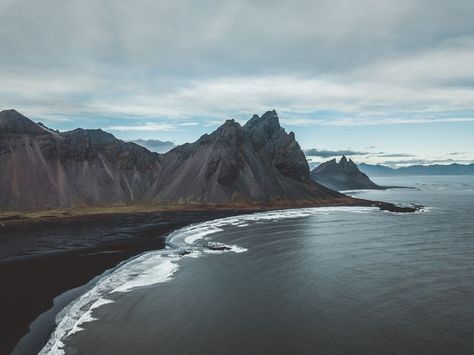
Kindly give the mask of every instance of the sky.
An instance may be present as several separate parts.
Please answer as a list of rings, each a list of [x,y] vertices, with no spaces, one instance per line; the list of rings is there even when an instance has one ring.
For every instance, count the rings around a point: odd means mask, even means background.
[[[470,0],[312,0],[308,1],[262,0],[225,1],[209,0],[139,0],[133,1],[111,0],[0,0],[0,110],[14,108],[36,121],[40,121],[54,129],[101,128],[124,140],[148,139],[168,141],[178,144],[193,141],[216,128],[230,117],[242,123],[253,116],[275,108],[286,131],[294,131],[302,148],[314,154],[308,157],[313,161],[323,161],[344,151],[355,160],[397,166],[421,163],[474,163],[474,2]]]

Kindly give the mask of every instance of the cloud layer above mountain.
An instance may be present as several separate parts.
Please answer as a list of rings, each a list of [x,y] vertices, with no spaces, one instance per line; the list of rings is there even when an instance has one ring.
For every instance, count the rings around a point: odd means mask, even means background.
[[[272,108],[278,109],[283,124],[296,130],[300,127],[352,127],[429,125],[433,124],[474,125],[474,6],[471,0],[424,0],[408,1],[386,0],[316,0],[290,1],[248,0],[233,2],[210,0],[197,1],[108,0],[58,1],[1,0],[0,5],[0,45],[2,49],[0,60],[0,107],[14,107],[31,117],[36,117],[55,127],[100,125],[123,137],[137,138],[153,132],[166,139],[184,139],[185,133],[195,138],[204,131],[197,128],[211,126],[229,117],[242,120]]]

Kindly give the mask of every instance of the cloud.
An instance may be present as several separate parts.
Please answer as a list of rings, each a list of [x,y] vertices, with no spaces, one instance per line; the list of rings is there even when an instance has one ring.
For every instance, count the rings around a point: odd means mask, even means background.
[[[158,67],[160,71],[177,76],[226,75],[231,71],[240,75],[285,71],[322,73],[345,71],[363,66],[383,58],[393,58],[393,53],[404,53],[428,49],[438,43],[464,35],[472,26],[473,4],[468,0],[454,0],[451,6],[440,0],[420,0],[412,2],[361,0],[356,3],[350,0],[302,0],[296,5],[288,1],[248,0],[233,2],[183,0],[178,3],[171,1],[138,0],[132,3],[122,0],[67,2],[52,0],[33,2],[22,0],[3,0],[0,6],[2,29],[0,38],[9,57],[3,60],[11,66],[28,64],[46,68],[54,67],[83,68],[91,71],[113,67],[127,67],[134,71],[155,72]]]
[[[329,150],[307,149],[305,150],[304,151],[306,156],[313,156],[325,158],[334,157],[338,157],[343,155],[348,156],[353,156],[358,155],[356,156],[372,154],[368,152],[355,151],[349,150]]]
[[[176,146],[173,142],[169,141],[165,141],[150,139],[148,140],[138,139],[133,141],[133,142],[142,146],[150,150],[151,151],[159,153],[164,153],[172,149]]]
[[[163,118],[178,121],[169,125],[191,126],[191,122],[206,124],[229,116],[238,119],[276,108],[281,115],[281,122],[289,126],[360,126],[474,122],[474,40],[472,20],[474,9],[470,0],[453,0],[449,4],[441,0],[394,1],[302,0],[296,5],[289,1],[245,0],[237,2],[203,1],[139,0],[133,3],[122,0],[44,1],[4,0],[0,4],[0,45],[4,54],[0,59],[0,107],[15,107],[30,116],[52,121],[79,120],[83,117],[113,117],[152,121],[156,127],[133,124],[128,128],[118,125],[116,130],[168,130],[160,123]]]
[[[106,128],[107,130],[116,131],[172,131],[176,129],[174,125],[166,123],[145,123],[147,124],[132,126],[133,125],[127,126],[111,126]]]
[[[165,89],[157,88],[151,83],[137,85],[124,83],[105,82],[83,79],[84,83],[71,85],[67,76],[61,81],[54,78],[51,82],[42,75],[37,76],[31,75],[28,88],[9,89],[14,86],[14,78],[6,77],[0,90],[0,102],[8,103],[8,107],[15,107],[29,115],[50,118],[64,116],[70,118],[88,115],[155,120],[166,118],[184,121],[182,125],[195,125],[196,116],[208,123],[229,116],[239,119],[274,108],[279,112],[282,124],[289,126],[360,126],[474,122],[474,90],[467,88],[449,88],[439,87],[423,88],[391,86],[390,82],[377,83],[365,82],[338,83],[332,78],[304,78],[296,76],[237,77],[205,78],[201,80],[177,83]]]
[[[384,158],[392,157],[396,158],[403,157],[414,157],[416,156],[412,154],[400,153],[384,153],[382,154],[378,154],[375,156],[380,157],[386,157]]]

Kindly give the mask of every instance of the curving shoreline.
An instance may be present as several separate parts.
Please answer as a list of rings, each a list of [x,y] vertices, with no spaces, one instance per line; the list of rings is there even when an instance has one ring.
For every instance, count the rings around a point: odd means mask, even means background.
[[[0,275],[10,287],[9,292],[0,295],[0,303],[4,316],[0,327],[7,340],[0,347],[0,353],[9,353],[22,338],[22,341],[17,353],[25,353],[24,349],[38,352],[55,326],[53,317],[43,322],[42,327],[49,327],[48,331],[31,332],[23,339],[33,321],[53,306],[53,300],[67,291],[84,285],[106,270],[114,267],[122,261],[146,251],[163,249],[165,245],[164,238],[170,232],[190,224],[244,213],[301,207],[355,206],[375,207],[392,212],[416,212],[421,206],[403,207],[388,203],[349,198],[340,200],[338,204],[304,204],[297,206],[285,204],[269,206],[248,206],[236,209],[229,206],[215,206],[211,209],[201,209],[196,206],[186,209],[151,212],[114,213],[67,215],[48,215],[35,218],[20,218],[10,217],[2,220],[1,232],[0,243],[4,244],[4,239],[12,240],[21,234],[22,240],[16,250],[7,248],[0,257]],[[38,240],[47,246],[25,253],[23,247],[33,242],[38,244]],[[43,240],[45,235],[53,234],[57,236],[53,243]],[[98,234],[94,239],[87,238],[92,234]],[[35,299],[32,303],[32,293]]]
[[[140,205],[142,204],[88,207],[36,210],[28,211],[6,210],[0,211],[0,228],[13,224],[35,222],[46,220],[69,220],[91,216],[128,215],[148,213],[159,213],[172,212],[176,213],[185,212],[224,212],[228,211],[255,212],[282,209],[313,207],[354,206],[364,207],[371,206],[378,207],[382,210],[386,210],[392,212],[415,212],[424,207],[420,205],[410,206],[399,206],[393,203],[361,199],[347,196],[328,200],[306,201],[307,200],[297,202],[281,200],[273,203],[240,203],[225,205],[227,204],[201,204],[179,205]]]
[[[233,244],[226,244],[219,242],[210,241],[208,236],[218,233],[225,233],[226,227],[247,226],[250,221],[258,223],[263,221],[272,222],[281,220],[321,215],[326,215],[331,212],[356,213],[376,210],[376,207],[351,207],[343,206],[338,207],[306,208],[268,211],[259,213],[245,213],[235,216],[213,219],[200,223],[189,225],[169,234],[166,238],[166,242],[169,247],[164,250],[154,250],[129,259],[110,272],[98,277],[96,283],[72,303],[63,314],[45,348],[43,348],[41,354],[51,351],[61,353],[68,349],[68,339],[80,329],[84,329],[82,324],[91,322],[97,317],[91,312],[104,305],[115,302],[114,292],[128,292],[136,288],[155,285],[166,282],[171,279],[176,271],[180,268],[179,261],[184,256],[189,255],[193,258],[198,258],[207,254],[219,254],[227,252],[240,253],[247,251],[245,247]]]
[[[24,336],[28,333],[30,324],[38,317],[52,308],[54,299],[70,290],[84,285],[94,278],[123,261],[146,251],[163,249],[165,245],[165,236],[175,230],[190,224],[217,218],[241,214],[237,209],[226,211],[193,211],[141,213],[127,215],[117,214],[44,219],[22,223],[9,223],[1,227],[0,240],[1,245],[5,245],[10,241],[18,237],[19,241],[15,249],[11,247],[2,251],[0,262],[0,277],[8,287],[6,292],[0,293],[0,310],[2,314],[0,329],[3,335],[0,344],[0,354],[9,354]],[[23,341],[22,349],[28,349],[28,353],[37,353],[47,340],[54,327],[54,317],[41,323],[41,327],[50,328],[41,334],[33,334]],[[56,236],[54,242],[25,256],[23,251],[25,246],[38,239],[41,244],[49,244],[45,237],[45,230]],[[90,234],[96,234],[96,238],[90,239]],[[129,227],[136,224],[136,228]],[[59,247],[62,244],[66,249]]]

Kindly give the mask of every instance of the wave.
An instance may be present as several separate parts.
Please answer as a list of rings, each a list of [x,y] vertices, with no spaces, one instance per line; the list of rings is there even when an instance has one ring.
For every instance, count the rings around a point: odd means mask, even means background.
[[[210,241],[212,235],[225,231],[224,227],[243,227],[248,226],[252,223],[257,223],[307,217],[314,215],[322,215],[334,212],[368,213],[378,209],[374,207],[318,207],[314,208],[293,209],[269,211],[222,218],[208,221],[184,227],[169,234],[166,240],[169,249],[147,252],[122,262],[115,268],[103,274],[95,284],[91,285],[88,291],[72,302],[56,316],[56,327],[50,338],[39,354],[49,354],[60,355],[64,354],[65,340],[70,336],[82,330],[84,324],[97,320],[92,313],[100,307],[114,302],[120,294],[155,285],[169,281],[178,270],[180,259],[184,257],[198,258],[207,254],[220,254],[229,252],[240,253],[248,250],[240,246]]]

